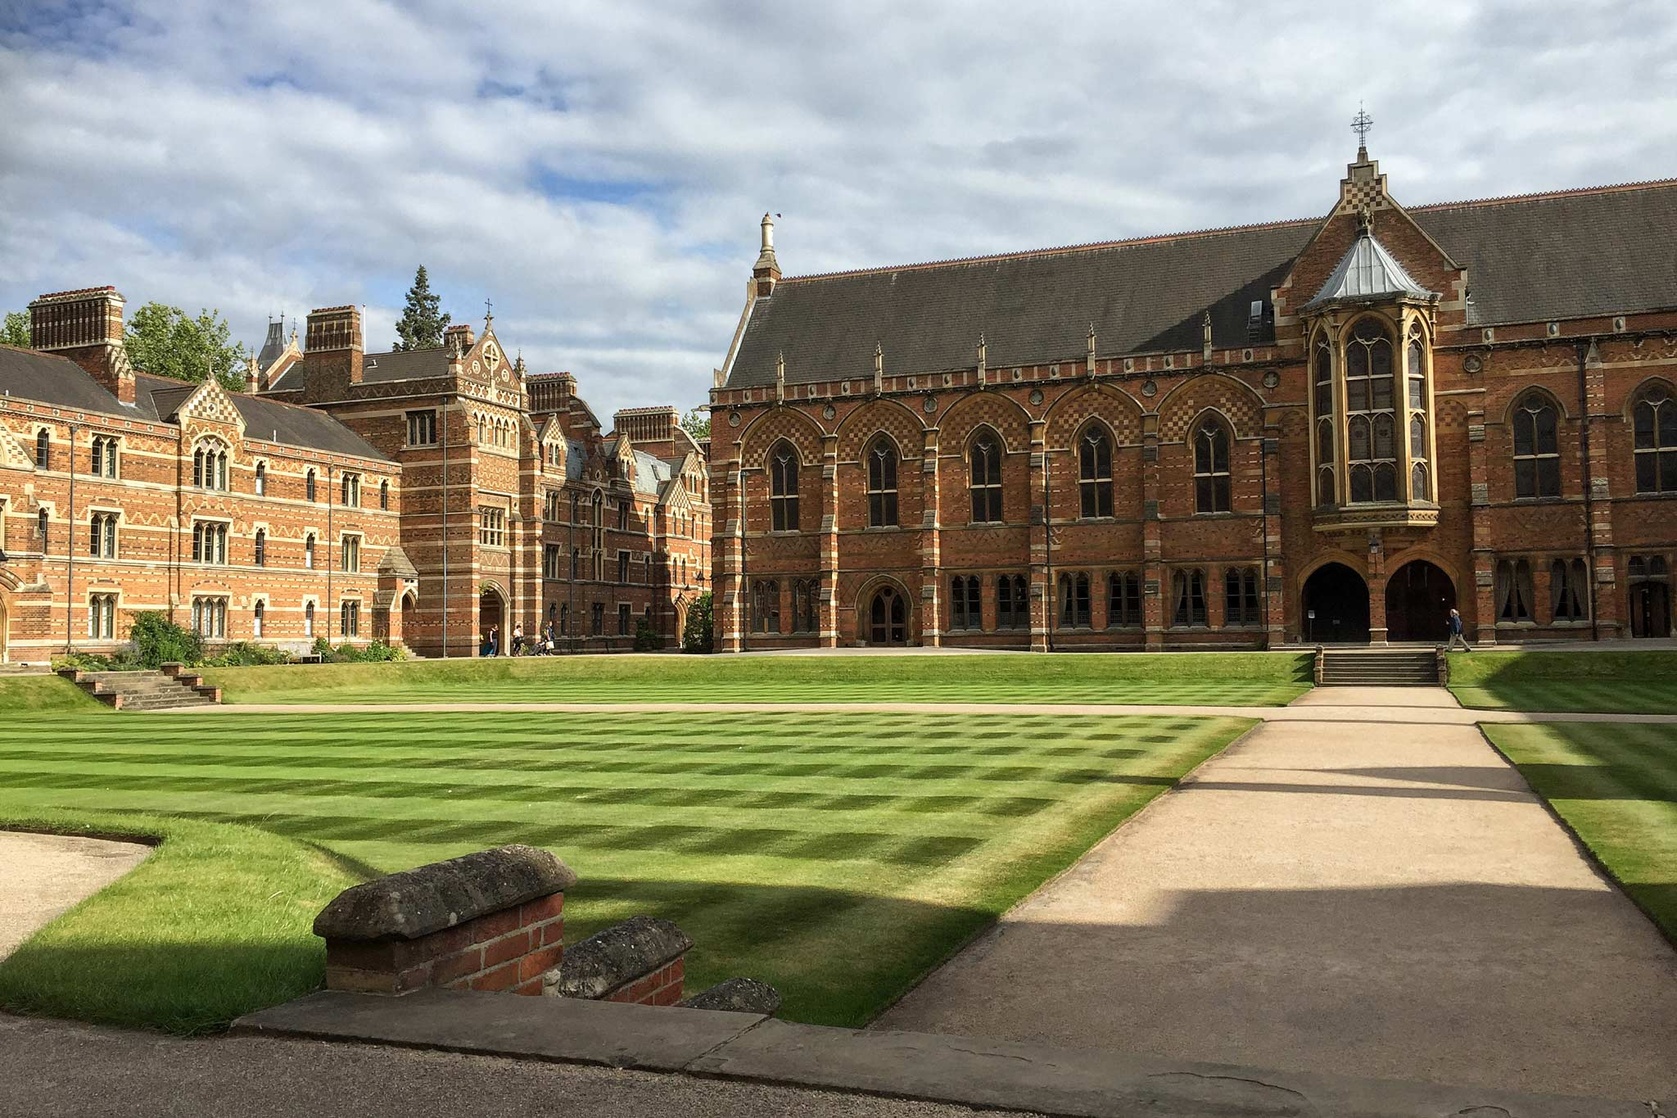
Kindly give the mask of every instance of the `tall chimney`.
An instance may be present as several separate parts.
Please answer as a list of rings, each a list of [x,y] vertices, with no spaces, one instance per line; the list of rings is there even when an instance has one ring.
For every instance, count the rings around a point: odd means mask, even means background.
[[[761,297],[770,296],[781,277],[773,242],[774,223],[770,214],[765,213],[760,224],[760,254],[753,268],[752,279],[755,295]]]
[[[312,310],[307,317],[303,360],[306,396],[311,402],[342,398],[350,386],[362,383],[364,355],[362,323],[359,309],[353,305]]]
[[[113,286],[44,294],[29,304],[32,349],[61,354],[79,365],[123,403],[132,405],[135,400],[134,375],[124,347],[123,307],[126,302]]]

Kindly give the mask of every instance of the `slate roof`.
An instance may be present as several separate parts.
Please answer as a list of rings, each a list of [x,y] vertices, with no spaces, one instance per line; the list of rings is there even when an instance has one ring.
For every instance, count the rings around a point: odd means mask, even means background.
[[[1366,229],[1357,237],[1306,309],[1330,302],[1363,300],[1383,297],[1404,295],[1424,298],[1433,294],[1413,279],[1397,260]]]
[[[448,369],[447,350],[436,348],[416,351],[398,351],[364,354],[363,381],[373,383],[432,378],[446,376]],[[300,389],[303,385],[304,371],[299,363],[279,377],[272,386],[273,391]]]
[[[167,422],[198,386],[143,373],[135,373],[135,404],[127,407],[77,364],[62,356],[0,346],[0,390],[10,396],[107,416]],[[389,461],[387,457],[329,415],[317,410],[239,394],[229,394],[253,438],[272,439],[284,445]]]
[[[784,353],[788,382],[871,377],[874,345],[882,345],[887,376],[973,367],[980,333],[984,333],[990,368],[1079,358],[1091,322],[1101,355],[1198,349],[1203,315],[1209,310],[1216,344],[1234,344],[1244,337],[1251,302],[1267,298],[1322,221],[1313,219],[1000,256],[781,280],[770,297],[757,300],[729,373],[728,387],[773,385],[776,355]],[[1677,181],[1549,194],[1408,208],[1410,215],[1457,263],[1467,268],[1475,322],[1540,321],[1677,305]]]
[[[668,463],[644,451],[632,450],[635,464],[635,474],[634,487],[636,491],[653,496],[660,496],[663,485],[672,479],[671,469]]]

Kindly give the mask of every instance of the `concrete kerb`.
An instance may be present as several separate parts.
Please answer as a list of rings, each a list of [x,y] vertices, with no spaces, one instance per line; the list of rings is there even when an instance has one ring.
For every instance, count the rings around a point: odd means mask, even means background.
[[[1380,1080],[1366,1080],[1165,1060],[922,1033],[858,1031],[781,1022],[760,1015],[555,998],[521,998],[430,989],[398,1000],[328,990],[238,1019],[234,1034],[336,1040],[555,1062],[600,1065],[1084,1118],[1421,1118],[1483,1113],[1519,1118],[1648,1118],[1660,1105],[1628,1100],[1585,1099]]]

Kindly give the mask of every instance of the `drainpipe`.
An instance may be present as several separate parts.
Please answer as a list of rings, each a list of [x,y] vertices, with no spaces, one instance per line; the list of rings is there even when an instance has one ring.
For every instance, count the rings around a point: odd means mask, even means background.
[[[1263,505],[1260,520],[1263,562],[1261,573],[1262,582],[1264,638],[1263,647],[1267,650],[1271,617],[1271,596],[1268,588],[1269,580],[1270,551],[1268,533],[1267,444],[1268,439],[1260,431],[1260,467],[1261,489]]]
[[[326,571],[327,575],[326,594],[328,606],[333,599],[332,584],[333,562],[333,468],[329,462],[327,466],[328,528],[326,543]],[[328,631],[330,624],[330,618],[328,614]],[[340,637],[346,636],[340,630]],[[340,608],[340,620],[342,615]]]
[[[1057,591],[1053,571],[1051,523],[1051,460],[1046,438],[1045,426],[1043,447],[1044,465],[1044,487],[1043,520],[1045,540],[1045,593],[1047,600],[1045,604],[1047,610],[1046,641],[1047,651],[1054,651],[1054,637],[1056,630],[1058,610]]]
[[[448,560],[449,556],[448,509],[448,438],[447,422],[448,405],[446,399],[438,410],[441,418],[442,460],[441,493],[442,589],[441,599],[442,617],[441,626],[442,658],[449,658],[448,628],[449,582]]]
[[[1579,404],[1580,442],[1585,520],[1584,529],[1587,563],[1586,581],[1588,590],[1592,640],[1600,641],[1597,605],[1596,554],[1593,527],[1593,482],[1590,455],[1588,395],[1586,366],[1588,350],[1595,338],[1591,336],[1576,342]]]

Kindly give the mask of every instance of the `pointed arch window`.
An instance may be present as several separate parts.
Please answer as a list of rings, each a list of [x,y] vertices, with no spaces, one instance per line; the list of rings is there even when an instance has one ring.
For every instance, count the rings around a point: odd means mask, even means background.
[[[1230,511],[1230,449],[1228,433],[1225,427],[1215,419],[1207,417],[1198,427],[1194,436],[1195,513],[1221,513]]]
[[[1497,607],[1497,619],[1499,623],[1530,623],[1534,621],[1532,605],[1535,597],[1530,563],[1526,560],[1505,560],[1497,562],[1494,585]]]
[[[1588,585],[1585,561],[1581,558],[1574,558],[1569,562],[1563,559],[1554,559],[1551,564],[1551,617],[1556,622],[1571,622],[1587,620]]]
[[[1347,423],[1350,500],[1354,503],[1397,501],[1397,457],[1392,338],[1384,325],[1372,316],[1358,320],[1346,345],[1345,404]]]
[[[1415,322],[1410,325],[1405,351],[1405,392],[1410,470],[1409,498],[1414,501],[1428,501],[1432,496],[1430,469],[1430,445],[1426,379],[1426,342],[1420,323]]]
[[[898,455],[895,447],[887,437],[881,436],[874,440],[866,454],[867,474],[867,489],[869,504],[869,527],[898,526]]]
[[[194,487],[225,492],[229,487],[228,453],[220,443],[206,442],[196,448],[194,454]]]
[[[980,431],[972,442],[969,453],[969,487],[971,499],[972,519],[973,523],[991,523],[1003,521],[1001,465],[1002,461],[1001,444],[998,436],[986,429]]]
[[[1633,409],[1634,448],[1637,493],[1658,493],[1677,492],[1677,403],[1663,387],[1656,387],[1645,392]]]
[[[258,462],[255,467],[254,474],[254,493],[259,496],[266,495],[267,466],[265,462]]]
[[[1112,444],[1110,435],[1101,425],[1093,424],[1083,430],[1078,440],[1080,504],[1080,515],[1085,518],[1108,517],[1113,516],[1112,470]]]
[[[1319,507],[1331,507],[1337,504],[1335,464],[1337,459],[1337,444],[1333,376],[1333,349],[1326,333],[1320,333],[1316,339],[1312,357],[1313,380],[1313,408],[1315,419],[1316,503]]]
[[[312,468],[307,471],[305,479],[305,499],[311,502],[316,501],[317,497],[316,492],[316,471]]]
[[[1557,409],[1548,397],[1538,392],[1529,392],[1517,401],[1513,410],[1513,451],[1516,498],[1560,497],[1561,491]]]
[[[771,527],[773,531],[799,531],[799,498],[798,489],[800,460],[797,451],[790,443],[783,440],[772,447],[769,454]]]
[[[50,468],[50,455],[51,437],[48,429],[43,428],[38,431],[35,446],[35,464],[38,469],[44,470]]]

